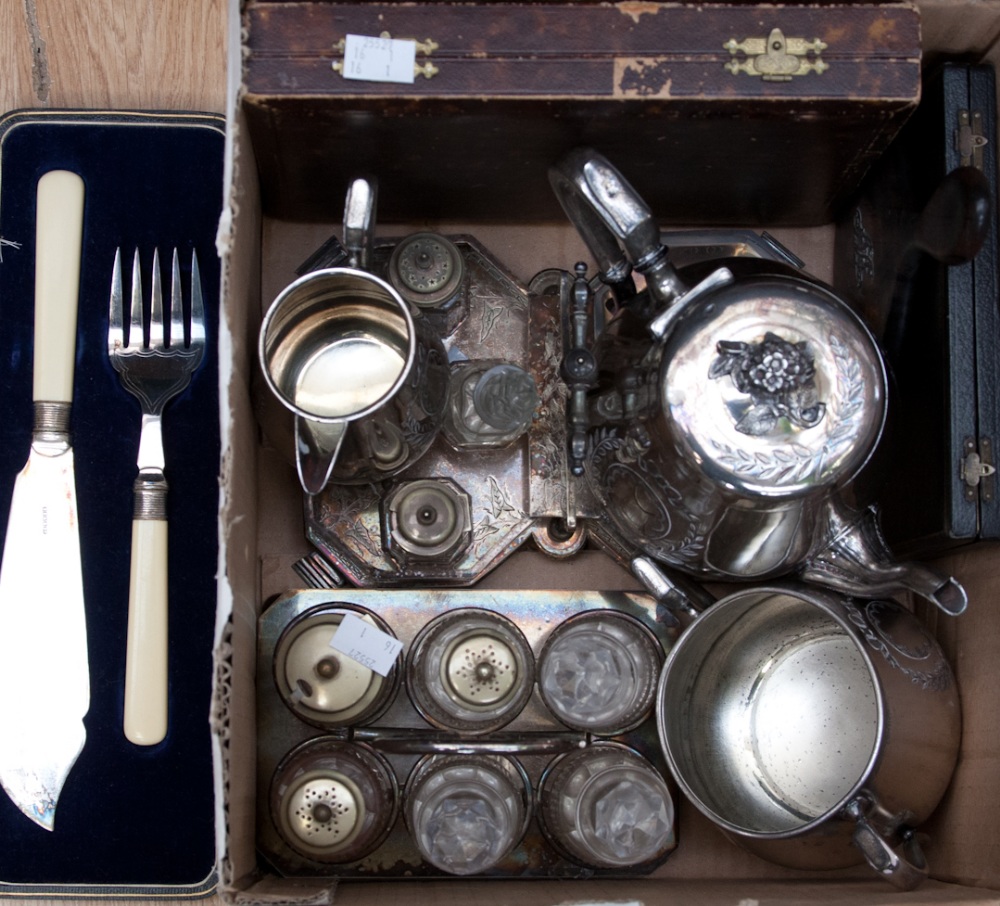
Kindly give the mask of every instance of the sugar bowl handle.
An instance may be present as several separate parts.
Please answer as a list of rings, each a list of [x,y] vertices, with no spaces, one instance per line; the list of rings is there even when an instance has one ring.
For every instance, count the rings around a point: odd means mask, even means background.
[[[908,829],[903,833],[901,851],[895,850],[883,836],[866,820],[863,802],[854,798],[844,809],[846,816],[856,822],[852,838],[855,846],[861,851],[870,867],[891,884],[901,890],[913,890],[928,877],[929,871],[925,857],[914,832]]]

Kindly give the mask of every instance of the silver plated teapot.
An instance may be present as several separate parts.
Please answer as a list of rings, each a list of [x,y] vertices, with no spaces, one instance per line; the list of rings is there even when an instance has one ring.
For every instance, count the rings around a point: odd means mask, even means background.
[[[603,510],[603,519],[622,545],[701,579],[761,581],[791,573],[850,594],[875,595],[910,589],[955,615],[966,607],[966,593],[956,581],[921,565],[896,563],[881,536],[873,509],[855,507],[850,486],[873,455],[886,423],[888,382],[881,352],[870,331],[829,286],[778,262],[735,258],[678,270],[672,264],[650,209],[612,164],[591,149],[577,149],[551,168],[550,179],[559,201],[594,255],[614,311],[593,342],[593,376],[587,398],[587,444],[582,469]],[[642,276],[645,286],[637,292],[633,274]]]

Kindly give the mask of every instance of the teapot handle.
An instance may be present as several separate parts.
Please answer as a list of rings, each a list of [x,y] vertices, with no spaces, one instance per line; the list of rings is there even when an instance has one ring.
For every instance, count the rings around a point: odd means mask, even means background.
[[[649,207],[621,174],[606,158],[589,148],[576,148],[549,169],[550,183],[563,209],[584,240],[595,259],[603,281],[617,293],[629,282],[632,268],[645,275],[650,294],[657,302],[668,304],[686,289],[667,259],[667,250],[660,240],[660,230]]]

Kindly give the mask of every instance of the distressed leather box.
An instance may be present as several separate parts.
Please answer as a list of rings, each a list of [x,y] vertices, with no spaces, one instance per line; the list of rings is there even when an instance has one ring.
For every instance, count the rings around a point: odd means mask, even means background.
[[[431,218],[468,216],[471,197],[479,218],[531,221],[561,217],[544,177],[547,164],[576,145],[590,145],[629,169],[631,182],[662,217],[677,224],[815,224],[828,222],[914,108],[920,92],[920,31],[917,11],[905,5],[614,4],[288,3],[279,1],[247,4],[244,108],[258,161],[264,210],[274,216],[328,220],[338,212],[340,187],[360,162],[378,176],[383,189],[380,210],[389,220],[418,211]],[[416,78],[406,85],[346,78],[343,45],[348,34],[417,39]]]

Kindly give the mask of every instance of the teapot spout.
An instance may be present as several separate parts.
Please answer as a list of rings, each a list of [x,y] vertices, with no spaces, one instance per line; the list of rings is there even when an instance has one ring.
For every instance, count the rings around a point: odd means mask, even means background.
[[[895,561],[879,529],[875,509],[871,507],[859,512],[849,507],[841,500],[835,499],[829,504],[826,537],[830,539],[825,548],[811,555],[800,572],[802,578],[848,594],[869,597],[888,595],[902,591],[910,591],[928,600],[948,615],[959,615],[966,609],[968,601],[966,591],[958,581],[923,564]]]

